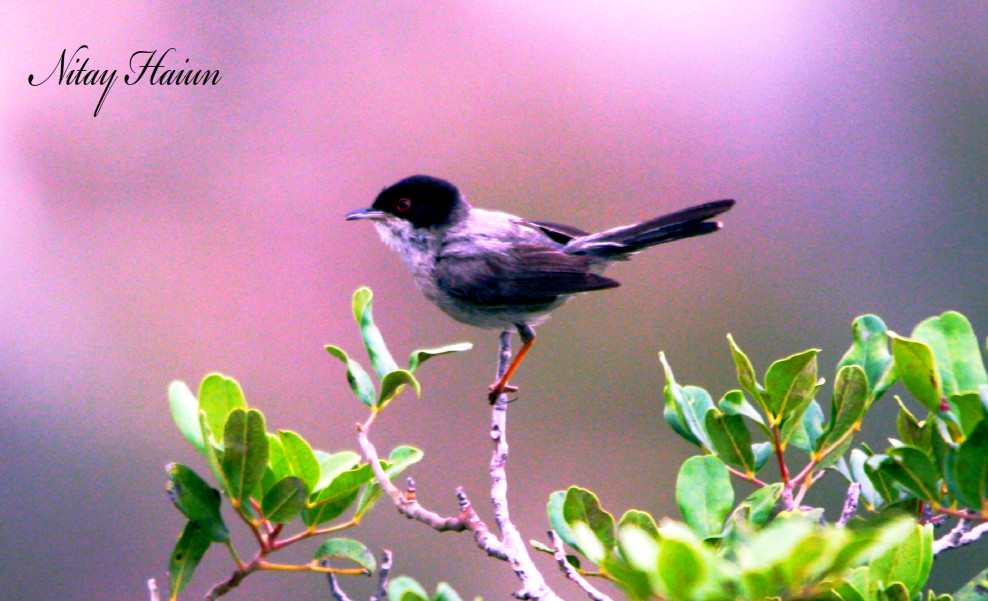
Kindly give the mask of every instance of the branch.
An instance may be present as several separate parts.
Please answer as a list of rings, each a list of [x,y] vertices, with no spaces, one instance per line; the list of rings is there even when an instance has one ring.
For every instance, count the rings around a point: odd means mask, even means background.
[[[151,577],[147,583],[149,594],[150,601],[160,601],[159,589],[155,579]]]
[[[934,541],[932,548],[934,556],[946,550],[963,546],[970,544],[976,541],[988,531],[988,522],[984,522],[975,526],[969,521],[965,519],[961,519],[954,528],[941,538]]]
[[[848,488],[846,499],[843,508],[842,512],[837,524],[843,526],[854,516],[858,507],[861,491],[861,484],[858,482],[852,482]]]
[[[369,601],[388,601],[387,588],[389,575],[392,564],[393,557],[391,551],[384,549],[382,559],[378,574],[378,586],[376,591],[370,596]]]
[[[549,530],[548,533],[554,549],[553,555],[566,577],[575,582],[580,588],[584,590],[593,601],[612,601],[611,598],[597,589],[587,581],[567,559],[565,553],[562,540],[554,530]]]

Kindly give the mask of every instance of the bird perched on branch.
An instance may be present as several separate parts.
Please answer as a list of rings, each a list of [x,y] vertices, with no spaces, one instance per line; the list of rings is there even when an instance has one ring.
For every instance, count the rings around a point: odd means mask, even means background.
[[[370,207],[348,213],[346,220],[371,220],[385,243],[399,253],[410,269],[417,286],[424,296],[457,321],[482,328],[517,331],[523,344],[504,375],[490,386],[489,398],[492,403],[502,392],[518,390],[508,383],[536,338],[534,328],[545,320],[573,294],[616,287],[620,283],[601,274],[611,262],[623,260],[646,247],[718,231],[722,224],[710,219],[732,208],[734,200],[717,200],[644,221],[591,234],[572,226],[540,221],[530,221],[514,215],[472,207],[453,184],[433,176],[417,175],[405,178],[382,191]]]

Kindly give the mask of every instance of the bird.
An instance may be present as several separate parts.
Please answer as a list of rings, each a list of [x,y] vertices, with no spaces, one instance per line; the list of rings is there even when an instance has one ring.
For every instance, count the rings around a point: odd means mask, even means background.
[[[536,340],[535,329],[574,294],[618,287],[620,282],[601,274],[611,262],[621,261],[646,248],[676,240],[709,234],[723,226],[712,218],[734,207],[733,199],[716,200],[640,222],[592,233],[572,226],[543,221],[532,221],[507,213],[473,207],[453,183],[430,175],[411,175],[383,189],[369,207],[348,212],[345,220],[371,220],[384,243],[397,252],[410,269],[415,285],[427,299],[456,321],[482,328],[518,332],[522,345],[504,374],[489,386],[488,398],[492,404],[502,393],[518,391],[509,381]]]

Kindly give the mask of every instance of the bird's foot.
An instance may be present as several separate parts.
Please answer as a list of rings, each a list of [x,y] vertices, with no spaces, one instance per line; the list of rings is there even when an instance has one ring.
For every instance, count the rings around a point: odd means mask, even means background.
[[[488,397],[490,404],[494,404],[499,396],[505,392],[516,392],[519,388],[506,382],[498,381],[489,386],[489,393]]]

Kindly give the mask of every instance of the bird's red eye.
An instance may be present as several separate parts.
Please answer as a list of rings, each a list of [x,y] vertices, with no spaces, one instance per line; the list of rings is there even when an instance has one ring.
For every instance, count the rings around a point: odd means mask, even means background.
[[[412,203],[410,199],[406,198],[400,198],[396,203],[395,207],[398,212],[404,212],[411,208]]]

